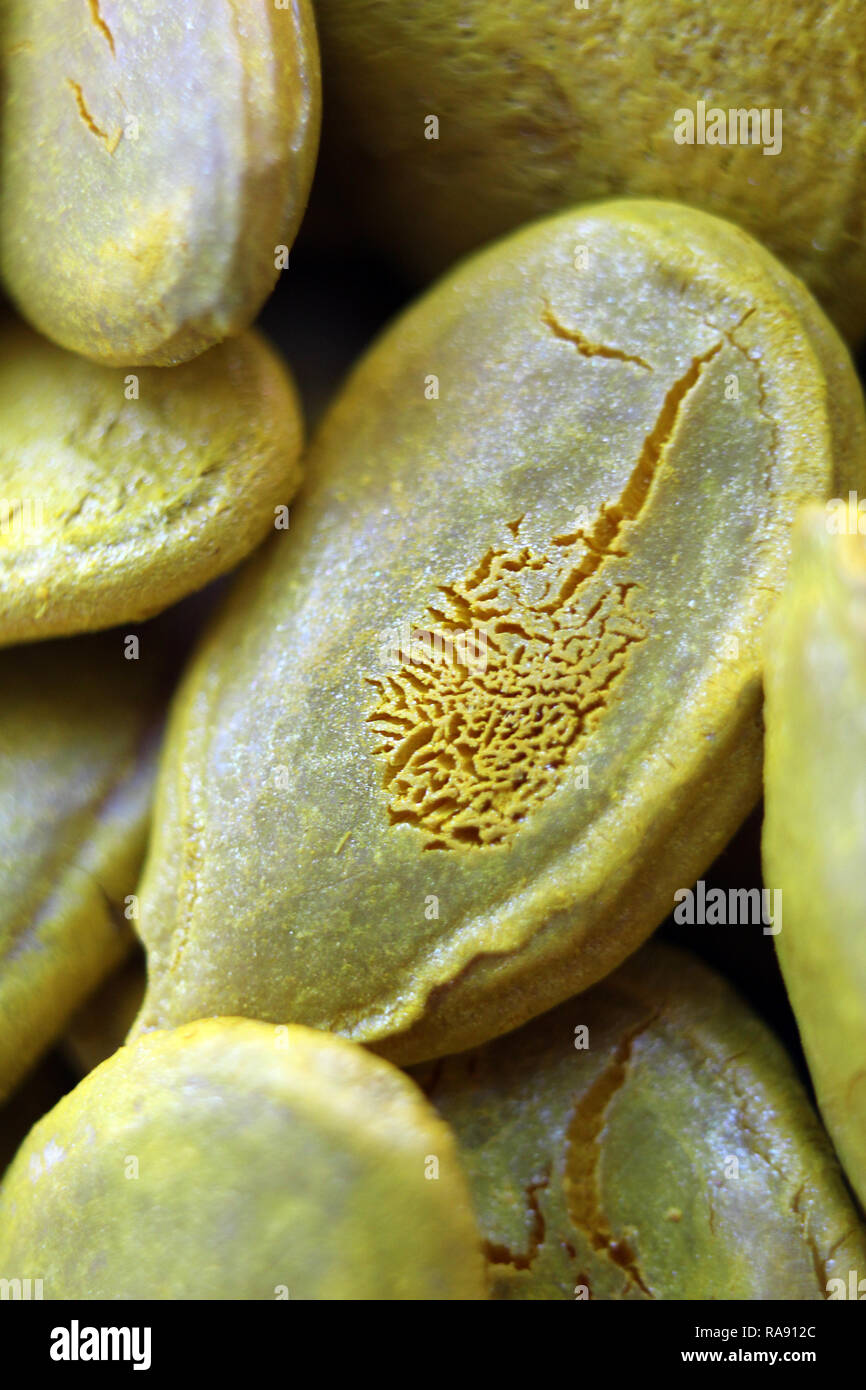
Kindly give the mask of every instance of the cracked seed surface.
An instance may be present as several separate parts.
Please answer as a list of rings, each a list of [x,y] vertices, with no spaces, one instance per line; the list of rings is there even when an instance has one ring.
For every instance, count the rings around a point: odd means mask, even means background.
[[[555,790],[565,769],[598,724],[626,668],[630,644],[645,640],[650,627],[640,612],[647,599],[626,582],[607,584],[604,565],[610,557],[625,558],[623,525],[639,521],[685,401],[723,345],[722,339],[694,360],[666,394],[662,408],[618,501],[605,501],[590,526],[569,536],[554,536],[546,554],[525,546],[489,551],[460,586],[443,586],[447,612],[429,607],[430,620],[445,622],[430,634],[430,655],[415,656],[416,633],[399,672],[375,682],[381,697],[369,720],[383,737],[390,822],[411,824],[428,832],[427,849],[499,844],[518,829],[532,809]],[[582,354],[630,362],[652,371],[642,358],[587,341],[575,330],[564,330],[548,306],[542,317],[556,336],[575,343]],[[461,631],[484,636],[484,669],[456,644]],[[517,540],[522,517],[506,524]]]
[[[445,590],[448,615],[430,609],[431,622],[446,616],[446,624],[430,633],[432,656],[425,653],[422,633],[413,632],[414,645],[398,671],[373,682],[381,697],[368,719],[384,741],[375,751],[384,755],[390,823],[409,824],[426,833],[425,849],[497,846],[515,833],[535,807],[557,789],[564,771],[595,728],[625,669],[631,644],[645,640],[648,628],[631,602],[632,588],[623,582],[608,589],[601,574],[589,585],[595,554],[582,536],[570,545],[556,537],[549,553],[538,553],[527,547],[488,552],[478,569],[461,584]],[[485,633],[484,669],[476,669],[472,653],[439,659],[434,643],[437,634],[454,644],[460,630]],[[523,581],[535,575],[542,579],[533,602]]]
[[[864,1265],[866,1234],[828,1142],[784,1049],[723,979],[684,952],[654,942],[596,987],[502,1039],[415,1070],[416,1079],[455,1131],[482,1231],[494,1299],[621,1299],[708,1300],[743,1299],[822,1300],[830,1280]]]
[[[269,0],[184,0],[168,5],[158,0],[76,0],[55,7],[8,0],[3,13],[4,80],[0,145],[0,268],[6,290],[28,322],[56,343],[99,362],[119,367],[183,363],[249,326],[277,279],[276,247],[291,246],[305,207],[318,145],[320,80],[316,34],[308,0],[279,9]]]
[[[284,366],[254,329],[171,371],[146,367],[133,374],[96,364],[52,344],[15,319],[0,323],[0,415],[0,646],[90,631],[151,616],[238,564],[273,528],[275,507],[289,502],[299,482],[303,429],[295,386]]]
[[[756,798],[761,777],[760,654],[763,623],[785,575],[790,527],[800,498],[854,486],[864,475],[866,428],[859,388],[841,342],[799,283],[738,229],[681,207],[620,201],[532,225],[459,268],[385,331],[356,368],[321,426],[307,458],[308,482],[286,535],[275,538],[243,577],[194,661],[176,704],[141,904],[150,978],[138,1029],[222,1012],[301,1021],[373,1044],[398,1061],[422,1060],[507,1031],[614,969],[670,911],[675,890],[703,873]],[[464,635],[478,631],[487,644],[481,670]]]

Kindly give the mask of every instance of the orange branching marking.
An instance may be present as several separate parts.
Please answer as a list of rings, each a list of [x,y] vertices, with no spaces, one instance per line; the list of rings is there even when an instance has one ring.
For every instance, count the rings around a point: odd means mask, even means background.
[[[366,678],[379,694],[368,720],[380,741],[375,750],[385,761],[384,780],[391,825],[406,824],[426,834],[425,850],[488,848],[503,844],[516,833],[531,812],[556,790],[568,768],[605,713],[628,664],[632,647],[649,636],[648,610],[638,597],[638,586],[608,572],[612,561],[627,558],[625,527],[638,519],[649,497],[684,401],[706,366],[725,344],[723,339],[695,360],[665,396],[661,412],[617,501],[603,504],[590,525],[553,538],[540,550],[519,541],[522,517],[504,523],[513,540],[493,546],[464,579],[438,587],[443,600],[429,606],[424,624],[409,625],[387,674]]]
[[[556,337],[569,342],[585,357],[599,357],[618,360],[638,366],[648,371],[654,370],[643,358],[606,345],[597,344],[586,338],[579,330],[566,327],[558,319],[546,301],[541,319]]]
[[[517,1252],[502,1243],[485,1240],[482,1247],[488,1264],[507,1265],[519,1270],[526,1270],[531,1268],[546,1238],[546,1224],[540,1204],[539,1192],[543,1192],[549,1185],[550,1175],[549,1170],[545,1175],[529,1182],[525,1189],[529,1222],[528,1247],[525,1252]]]
[[[490,550],[475,571],[461,583],[440,590],[447,597],[436,628],[412,629],[411,645],[395,673],[371,681],[381,696],[369,719],[382,741],[377,751],[386,757],[385,778],[391,824],[407,823],[428,833],[427,849],[491,846],[514,833],[533,807],[555,790],[568,759],[599,716],[624,668],[629,645],[646,637],[645,629],[631,611],[630,584],[587,588],[584,582],[602,558],[578,542],[559,555],[540,553],[527,546]],[[463,630],[485,638],[477,653],[459,652],[452,633]]]
[[[108,153],[113,155],[121,138],[122,131],[118,130],[113,137],[109,137],[107,133],[98,125],[92,116],[86,104],[81,86],[74,79],[68,78],[67,83],[73,92],[79,113],[82,120],[96,137],[104,143]]]
[[[653,1011],[632,1027],[620,1040],[607,1064],[593,1083],[576,1102],[568,1129],[566,1143],[566,1174],[564,1188],[569,1218],[575,1229],[583,1232],[594,1250],[620,1267],[631,1282],[647,1297],[654,1297],[641,1273],[635,1251],[626,1239],[615,1236],[606,1217],[600,1190],[599,1167],[602,1140],[610,1106],[628,1078],[635,1041],[655,1022],[659,1012]]]
[[[93,23],[100,29],[109,45],[113,56],[116,56],[115,51],[115,42],[112,34],[100,11],[99,0],[89,0],[89,6]]]

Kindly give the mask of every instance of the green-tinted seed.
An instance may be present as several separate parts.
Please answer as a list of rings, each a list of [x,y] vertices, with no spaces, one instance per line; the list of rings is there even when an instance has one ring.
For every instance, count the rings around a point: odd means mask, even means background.
[[[65,1025],[70,1016],[131,948],[137,878],[145,846],[162,715],[164,666],[149,653],[142,660],[125,660],[123,634],[46,644],[0,653],[0,1097],[8,1093]]]
[[[724,845],[759,793],[761,762],[760,689],[762,625],[783,580],[796,504],[863,477],[865,420],[858,386],[843,346],[801,285],[737,228],[674,205],[620,202],[577,211],[527,228],[459,268],[388,330],[358,366],[322,425],[308,459],[310,482],[291,522],[241,581],[194,662],[173,713],[152,849],[142,887],[142,932],[149,951],[149,987],[139,1027],[168,1025],[218,1012],[303,1022],[373,1044],[398,1060],[420,1060],[502,1033],[604,975],[640,944]],[[591,248],[588,268],[574,261],[579,246]]]
[[[304,1029],[272,1027],[247,1019],[212,1019],[142,1038],[103,1063],[33,1129],[0,1188],[0,1274],[19,1279],[38,1266],[45,1299],[479,1299],[487,1294],[478,1237],[452,1136],[411,1081],[388,1064],[346,1041]]]
[[[856,509],[808,507],[799,522],[789,582],[768,633],[767,688],[766,814],[763,845],[766,882],[783,896],[784,928],[774,939],[822,1112],[854,1189],[866,1203],[866,846],[866,539],[857,531],[861,519]]]
[[[91,363],[46,341],[20,324],[6,323],[0,332],[0,646],[96,629],[151,616],[233,567],[274,529],[299,483],[302,428],[295,389],[281,361],[253,331],[174,369],[146,368],[132,373]]]
[[[303,214],[316,156],[319,121],[319,65],[313,16],[306,0],[278,6],[269,0],[180,0],[136,0],[136,5],[80,0],[54,7],[9,0],[3,6],[3,99],[0,141],[0,266],[6,287],[29,322],[53,340],[96,361],[120,366],[181,363],[247,327],[277,279]]]
[[[493,1297],[509,1299],[819,1300],[834,1292],[833,1279],[843,1279],[847,1295],[849,1269],[866,1268],[864,1231],[829,1145],[781,1046],[721,978],[684,953],[653,944],[591,990],[516,1032],[474,1051],[428,1065],[416,1074],[445,1119],[454,1127],[485,1241]]]

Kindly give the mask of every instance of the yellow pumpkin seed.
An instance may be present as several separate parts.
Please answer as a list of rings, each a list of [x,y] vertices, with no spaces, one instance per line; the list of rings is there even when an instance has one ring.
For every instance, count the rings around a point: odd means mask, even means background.
[[[514,1027],[613,970],[673,908],[673,895],[707,868],[759,795],[761,634],[787,567],[789,534],[798,502],[863,476],[865,418],[853,367],[836,335],[801,285],[740,230],[681,206],[622,202],[577,211],[525,229],[462,266],[390,327],[359,365],[323,423],[309,457],[310,482],[287,535],[277,537],[240,583],[195,660],[175,706],[141,904],[150,983],[138,1027],[166,1026],[214,1013],[233,1013],[336,1030],[404,1062],[459,1049]],[[590,269],[575,267],[574,246],[590,246]]]

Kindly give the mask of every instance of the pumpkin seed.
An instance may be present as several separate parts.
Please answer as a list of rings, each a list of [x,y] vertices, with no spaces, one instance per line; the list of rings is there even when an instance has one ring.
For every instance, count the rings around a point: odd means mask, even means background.
[[[487,1296],[478,1237],[452,1135],[411,1081],[389,1064],[340,1039],[302,1028],[275,1028],[247,1019],[214,1019],[145,1037],[103,1063],[34,1127],[0,1188],[0,1268],[6,1278],[23,1277],[37,1255],[45,1299],[478,1299]]]
[[[169,365],[187,360],[249,325],[284,267],[307,200],[317,148],[320,111],[320,75],[314,23],[307,0],[287,6],[248,4],[241,15],[233,0],[197,0],[179,5],[142,0],[134,7],[80,3],[52,8],[17,1],[4,5],[4,93],[0,147],[0,267],[7,289],[26,318],[53,341],[102,363]]]
[[[416,1076],[456,1134],[484,1239],[494,1299],[820,1300],[834,1292],[829,1282],[865,1265],[866,1237],[827,1139],[781,1045],[721,978],[684,952],[653,943],[587,993],[476,1051],[426,1064]]]
[[[4,424],[0,454],[0,646],[87,631],[150,617],[234,566],[276,526],[298,484],[302,429],[296,394],[287,372],[262,338],[250,332],[173,371],[150,368],[131,374],[91,363],[48,342],[20,324],[0,327],[0,418]]]
[[[70,1016],[132,948],[131,911],[145,846],[164,701],[161,662],[124,660],[122,633],[0,652],[0,1098],[9,1093],[51,1042],[61,1034]]]
[[[866,80],[861,60],[866,34],[863,6],[850,2],[834,7],[832,25],[794,0],[759,8],[743,0],[709,0],[672,7],[663,0],[618,0],[611,4],[555,0],[433,0],[420,11],[413,0],[371,6],[352,0],[317,0],[317,18],[328,91],[322,162],[330,177],[332,199],[346,220],[416,275],[440,274],[456,258],[529,220],[581,203],[609,197],[672,198],[739,223],[807,282],[839,328],[854,342],[866,332],[866,245],[857,231],[866,216],[866,165],[860,132],[866,115]]]
[[[798,502],[863,476],[865,419],[855,374],[841,343],[803,287],[740,230],[684,207],[623,202],[573,212],[523,230],[468,262],[407,312],[364,357],[321,426],[308,460],[310,483],[292,521],[243,578],[193,663],[174,710],[141,902],[150,981],[138,1028],[170,1025],[219,1012],[294,1021],[342,1033],[406,1062],[465,1047],[512,1028],[605,975],[638,946],[718,853],[757,799],[761,774],[760,635],[787,568],[789,534]],[[575,268],[574,246],[590,246],[590,269]]]
[[[866,888],[866,547],[855,497],[854,507],[806,507],[798,523],[789,581],[767,634],[766,789],[763,849],[766,881],[783,896],[784,928],[775,938],[776,949],[798,1025],[821,1111],[849,1178],[862,1202],[866,1202],[866,1068],[863,1054],[866,1035],[866,949],[863,902]]]

